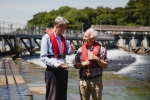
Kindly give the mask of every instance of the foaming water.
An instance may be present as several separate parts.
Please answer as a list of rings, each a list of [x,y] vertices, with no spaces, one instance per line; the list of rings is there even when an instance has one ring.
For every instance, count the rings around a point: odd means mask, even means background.
[[[150,69],[150,63],[149,58],[150,60],[150,55],[139,55],[135,54],[133,55],[136,59],[137,60],[133,63],[129,65],[124,68],[123,68],[117,72],[115,73],[118,74],[124,75],[129,77],[138,79],[143,81],[150,82],[150,71],[149,73]]]
[[[116,49],[112,50],[108,50],[107,52],[107,56],[109,60],[109,64],[107,68],[103,70],[106,71],[115,71],[115,72],[119,70],[132,63],[135,61],[135,57],[131,56],[131,54],[130,53],[125,51],[121,49]]]
[[[29,62],[39,65],[43,67],[46,67],[45,63],[42,62],[40,58],[40,56],[26,56],[28,57],[23,57],[23,59]]]
[[[106,72],[107,70],[110,71],[114,71],[115,74],[117,74],[140,80],[148,82],[150,82],[150,63],[149,58],[150,60],[150,54],[145,54],[141,55],[130,52],[125,51],[121,49],[117,49],[119,50],[108,50],[107,55],[108,55],[109,63],[108,67],[106,68]]]
[[[117,59],[119,57],[126,56],[130,56],[130,53],[121,49],[116,49],[112,50],[108,50],[107,53],[107,57],[113,59],[114,58],[115,60],[117,56]]]

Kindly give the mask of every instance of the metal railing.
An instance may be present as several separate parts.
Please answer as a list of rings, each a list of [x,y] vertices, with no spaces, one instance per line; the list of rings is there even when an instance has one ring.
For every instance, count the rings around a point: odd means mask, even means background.
[[[37,26],[33,25],[35,26],[28,25],[28,26],[23,24],[13,23],[0,21],[0,35],[19,34],[34,35],[43,35],[45,34],[45,30],[48,28],[45,26]],[[73,30],[68,29],[68,31],[67,29],[64,33],[65,36],[70,37],[83,37],[83,35],[82,31],[80,32],[76,32]],[[112,33],[106,33],[108,32],[104,33],[100,33],[99,31],[98,36],[98,38],[110,39],[114,39],[114,35],[110,34]]]
[[[20,34],[35,35],[42,35],[46,32],[44,32],[47,27],[43,26],[37,26],[33,25],[35,26],[31,25],[33,26],[29,25],[14,23],[0,21],[0,35],[15,34]]]

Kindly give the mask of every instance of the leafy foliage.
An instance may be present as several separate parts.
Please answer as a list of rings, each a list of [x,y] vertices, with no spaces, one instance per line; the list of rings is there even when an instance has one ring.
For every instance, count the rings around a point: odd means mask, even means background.
[[[115,7],[117,8],[112,9],[108,7],[104,8],[103,6],[99,6],[95,9],[88,7],[86,7],[82,9],[78,9],[67,6],[60,7],[58,10],[53,10],[49,12],[40,12],[34,15],[33,14],[33,19],[31,19],[28,21],[28,25],[36,26],[49,27],[53,27],[54,19],[59,15],[64,16],[69,22],[68,29],[79,31],[82,29],[82,23],[84,23],[84,30],[85,30],[90,27],[91,27],[92,23],[94,25],[99,25],[101,20],[103,25],[117,25],[136,26],[150,26],[150,0],[129,0],[129,1],[124,8],[120,7]]]
[[[22,52],[26,52],[23,50],[25,50],[24,46],[23,48],[21,44],[17,44],[17,48],[16,46],[17,52],[21,54]]]

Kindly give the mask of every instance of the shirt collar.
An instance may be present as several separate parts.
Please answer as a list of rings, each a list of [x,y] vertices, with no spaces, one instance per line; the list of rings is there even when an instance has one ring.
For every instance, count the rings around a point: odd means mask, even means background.
[[[88,50],[93,51],[95,43],[91,46],[92,47],[86,46],[86,47]]]
[[[89,47],[87,46],[86,46],[88,50],[93,51],[94,47],[94,46]]]
[[[55,37],[60,37],[60,35],[56,35],[56,34],[53,30],[54,34]]]

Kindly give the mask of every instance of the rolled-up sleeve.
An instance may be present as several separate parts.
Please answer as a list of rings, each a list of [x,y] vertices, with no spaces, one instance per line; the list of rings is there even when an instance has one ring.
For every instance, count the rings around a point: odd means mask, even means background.
[[[100,52],[100,58],[104,60],[104,61],[108,63],[107,52],[107,50],[103,47],[101,47]]]
[[[80,47],[77,52],[74,58],[74,64],[77,63],[81,63],[82,62],[81,59],[82,61],[81,57],[82,53],[81,49],[82,51],[81,47]]]

